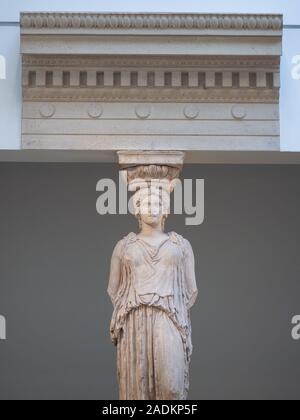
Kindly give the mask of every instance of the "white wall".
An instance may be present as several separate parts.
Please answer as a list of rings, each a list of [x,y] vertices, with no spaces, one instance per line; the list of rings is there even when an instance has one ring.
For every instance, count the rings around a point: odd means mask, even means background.
[[[114,0],[110,2],[106,0],[42,0],[1,0],[0,20],[13,21],[19,21],[19,11],[76,11],[93,11],[97,12],[106,11],[118,11],[122,12],[126,11],[139,12],[143,11],[172,12],[234,13],[283,13],[285,17],[285,24],[299,24],[300,6],[299,0],[194,0],[147,0]]]
[[[0,80],[0,149],[18,149],[20,145],[21,101],[21,92],[19,46],[19,26],[11,23],[19,21],[19,11],[138,11],[206,12],[233,13],[284,13],[284,25],[298,25],[298,28],[285,28],[284,32],[281,77],[281,149],[285,151],[300,151],[300,136],[298,136],[298,125],[300,105],[300,69],[298,81],[292,78],[293,57],[300,54],[300,0],[253,0],[249,1],[231,0],[217,0],[208,2],[201,0],[181,0],[163,1],[153,0],[149,2],[133,0],[117,0],[110,2],[99,0],[74,0],[70,1],[62,0],[41,1],[37,0],[2,0],[0,12],[0,54],[6,58],[6,80]]]
[[[298,76],[298,80],[295,80],[292,76],[292,72],[295,65],[292,64],[293,57],[299,56],[298,61],[300,65],[300,27],[297,29],[288,29],[284,30],[283,43],[283,55],[281,63],[281,88],[280,107],[281,139],[281,150],[286,151],[300,151],[299,121],[300,113],[300,66],[299,64]]]
[[[6,62],[6,79],[0,79],[0,149],[17,149],[20,147],[21,127],[21,93],[20,64],[19,45],[20,31],[18,26],[0,26],[0,55],[4,57]]]

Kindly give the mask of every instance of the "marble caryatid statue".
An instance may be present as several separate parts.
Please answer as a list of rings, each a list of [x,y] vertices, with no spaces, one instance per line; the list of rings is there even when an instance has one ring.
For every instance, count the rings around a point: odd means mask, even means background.
[[[164,233],[164,224],[169,212],[169,192],[165,185],[171,185],[170,178],[174,177],[174,168],[153,166],[136,168],[128,177],[130,183],[140,182],[142,173],[142,182],[133,197],[133,204],[139,223],[139,233],[130,233],[118,242],[113,251],[108,291],[114,307],[110,330],[112,340],[117,347],[117,369],[119,385],[119,395],[121,400],[186,400],[189,386],[189,364],[192,352],[190,310],[196,299],[197,291],[194,268],[194,257],[190,243],[180,235],[174,232]],[[159,177],[158,183],[149,185],[149,180],[153,181],[153,176]],[[166,183],[162,182],[162,177],[166,175]]]

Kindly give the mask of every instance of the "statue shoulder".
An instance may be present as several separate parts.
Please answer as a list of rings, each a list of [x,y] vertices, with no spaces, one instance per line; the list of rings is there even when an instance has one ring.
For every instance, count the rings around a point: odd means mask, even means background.
[[[136,234],[132,232],[131,232],[125,236],[117,242],[114,248],[113,254],[120,257],[127,246],[129,244],[135,241],[136,239]]]
[[[169,235],[171,239],[174,243],[176,243],[182,247],[185,251],[188,251],[192,249],[191,245],[188,239],[185,238],[181,235],[173,231],[169,233]]]
[[[123,237],[124,238],[120,241],[123,241],[123,244],[126,245],[130,243],[135,242],[137,240],[137,236],[136,233],[132,232],[130,232],[130,233]]]

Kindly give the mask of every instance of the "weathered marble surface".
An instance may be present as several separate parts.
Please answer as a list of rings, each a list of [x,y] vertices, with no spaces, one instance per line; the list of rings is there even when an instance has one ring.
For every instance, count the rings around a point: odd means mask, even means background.
[[[140,229],[139,234],[131,233],[117,243],[113,252],[108,290],[114,307],[110,330],[112,340],[117,347],[117,361],[120,399],[145,400],[183,400],[187,398],[189,383],[189,364],[192,352],[190,309],[194,303],[198,294],[195,276],[193,251],[189,242],[180,235],[174,232],[166,233],[162,230],[167,216],[166,207],[162,202],[162,196],[150,190],[150,201],[143,190],[135,201],[136,215],[139,221]]]

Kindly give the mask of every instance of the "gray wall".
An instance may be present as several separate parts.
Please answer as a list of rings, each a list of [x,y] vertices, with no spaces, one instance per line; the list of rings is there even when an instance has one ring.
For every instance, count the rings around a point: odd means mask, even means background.
[[[115,177],[118,168],[113,165],[79,164],[0,164],[0,314],[7,317],[7,341],[0,341],[0,399],[109,399],[118,398],[115,365],[115,350],[109,339],[109,325],[112,309],[106,291],[111,251],[118,239],[137,226],[133,216],[99,216],[95,209],[96,197],[95,184],[101,177]],[[300,166],[187,166],[184,171],[185,178],[205,178],[205,223],[199,227],[184,226],[184,216],[172,216],[167,223],[167,230],[175,230],[189,239],[194,248],[199,291],[199,299],[192,312],[194,353],[192,357],[190,399],[239,398],[300,398],[300,342],[291,339],[291,317],[300,313],[300,269],[299,252]]]

